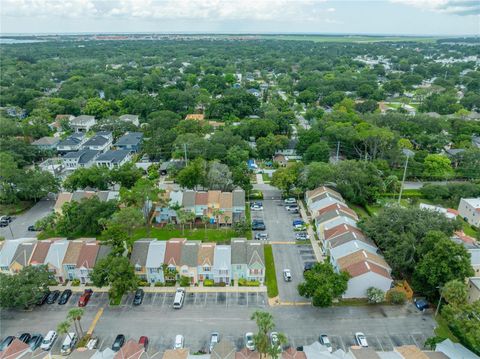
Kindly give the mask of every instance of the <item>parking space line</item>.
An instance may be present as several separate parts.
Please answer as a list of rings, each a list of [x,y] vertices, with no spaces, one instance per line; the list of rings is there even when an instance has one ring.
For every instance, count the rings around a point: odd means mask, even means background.
[[[422,346],[418,345],[417,341],[415,339],[412,335],[410,335],[410,339],[411,337],[413,341],[418,348],[422,348]]]
[[[382,351],[384,351],[383,347],[380,340],[379,341],[378,336],[375,336],[376,339],[379,344]]]
[[[163,307],[167,296],[166,293],[163,297],[162,304]]]
[[[246,305],[248,308],[248,300],[249,296],[247,292],[246,299]]]
[[[206,306],[207,299],[208,293],[205,294],[204,306]]]
[[[346,351],[346,349],[345,345],[341,336],[339,336],[340,343],[342,347],[342,350],[345,351]]]

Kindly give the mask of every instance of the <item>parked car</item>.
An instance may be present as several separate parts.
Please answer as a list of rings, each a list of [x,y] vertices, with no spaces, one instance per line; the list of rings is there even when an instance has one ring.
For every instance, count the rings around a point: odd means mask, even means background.
[[[286,198],[284,201],[285,204],[294,204],[296,203],[296,199],[294,198]]]
[[[29,225],[31,226],[28,226],[27,230],[28,228],[28,231],[34,232],[37,231],[36,227],[33,225]]]
[[[270,337],[271,345],[272,347],[276,347],[280,350],[282,349],[279,341],[278,334],[277,332],[271,332]]]
[[[10,222],[9,222],[5,220],[0,220],[0,227],[6,227],[8,226]]]
[[[253,333],[249,332],[248,331],[245,335],[245,344],[246,348],[252,351],[255,350],[255,347]]]
[[[50,290],[47,289],[38,300],[36,303],[36,304],[40,306],[41,305],[42,305],[46,302],[48,297],[49,297],[50,293]]]
[[[362,347],[368,347],[368,343],[366,338],[364,334],[362,332],[359,332],[355,333],[355,339],[358,345]]]
[[[284,279],[286,282],[290,282],[292,279],[291,273],[290,269],[284,269],[283,271],[283,275]]]
[[[0,351],[3,351],[12,343],[15,338],[15,336],[7,336],[0,344]]]
[[[265,224],[263,220],[253,220],[252,223],[252,230],[266,230],[266,228]]]
[[[55,303],[60,295],[60,291],[59,290],[55,290],[51,292],[50,293],[47,298],[47,301],[46,299],[47,304],[51,304]]]
[[[327,348],[329,352],[332,352],[333,350],[331,343],[327,335],[325,334],[321,334],[319,338],[319,342]]]
[[[173,306],[174,309],[181,309],[183,306],[186,293],[184,288],[177,288],[174,299]]]
[[[114,352],[118,352],[124,344],[125,342],[125,336],[122,334],[118,334],[115,339],[113,343],[111,348]]]
[[[5,215],[0,217],[0,221],[5,221],[9,223],[11,223],[13,219],[11,216]]]
[[[305,262],[304,267],[304,274],[307,271],[311,270],[316,263],[317,262]]]
[[[138,343],[144,347],[144,348],[145,353],[148,349],[149,342],[149,338],[146,336],[141,336]]]
[[[93,337],[87,342],[86,347],[86,348],[90,350],[97,349],[97,347],[99,339],[97,337]]]
[[[18,339],[23,342],[25,343],[29,343],[28,342],[31,338],[31,337],[30,333],[24,333],[20,335]]]
[[[67,334],[62,344],[60,351],[61,355],[68,355],[72,352],[75,347],[77,343],[78,339],[77,335],[75,333],[71,332],[72,333],[67,333]]]
[[[218,342],[219,344],[219,333],[217,332],[212,332],[210,336],[210,340],[209,351],[211,353],[214,347]]]
[[[69,289],[67,289],[63,291],[58,301],[59,306],[60,305],[63,305],[67,303],[72,294],[72,291]]]
[[[260,202],[253,202],[251,205],[251,210],[254,211],[259,211],[263,210],[263,204]]]
[[[297,213],[298,213],[299,209],[300,208],[296,205],[288,205],[284,207],[286,208],[285,209],[290,212]]]
[[[303,225],[306,223],[301,219],[294,219],[292,222],[292,224],[294,227],[298,225]]]
[[[258,232],[260,233],[256,233],[254,238],[256,239],[254,240],[267,240],[268,238],[268,233],[264,232]]]
[[[414,303],[418,310],[423,311],[429,308],[429,305],[427,301],[423,298],[414,298]]]
[[[51,349],[53,345],[57,338],[57,333],[54,331],[52,330],[48,332],[44,338],[40,347],[42,350],[46,350],[47,351]]]
[[[137,306],[143,303],[144,293],[143,289],[137,289],[135,293],[135,295],[133,301],[133,305]]]
[[[175,337],[174,349],[183,349],[184,347],[184,336],[179,334]]]
[[[43,336],[39,334],[34,334],[30,339],[27,344],[29,345],[31,350],[34,351],[38,348],[39,348],[42,343],[43,339]]]
[[[88,303],[93,293],[93,290],[89,289],[85,289],[83,294],[80,297],[78,302],[78,306],[81,307],[85,307]]]
[[[295,233],[295,239],[299,241],[304,241],[309,239],[309,235],[305,232],[297,232],[299,233]]]

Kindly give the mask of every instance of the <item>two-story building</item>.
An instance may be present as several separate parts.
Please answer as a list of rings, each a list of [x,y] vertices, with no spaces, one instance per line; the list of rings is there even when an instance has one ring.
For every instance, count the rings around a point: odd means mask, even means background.
[[[139,132],[128,132],[121,136],[115,143],[115,147],[120,150],[124,150],[135,153],[139,152],[141,148],[141,144],[143,139],[143,133]]]
[[[18,246],[10,264],[10,273],[14,274],[19,272],[27,266],[29,265],[31,256],[35,248],[37,242],[35,238],[31,238],[33,239],[25,241]]]
[[[200,243],[198,252],[198,256],[197,261],[198,267],[197,272],[199,281],[203,281],[206,279],[213,280],[213,274],[214,256],[216,244],[214,242],[210,243]]]
[[[58,153],[61,155],[69,152],[76,151],[80,150],[83,143],[88,140],[87,139],[84,133],[74,133],[58,143],[56,148]]]
[[[82,132],[86,133],[92,129],[92,127],[96,125],[96,120],[94,116],[84,115],[80,115],[70,120],[70,127],[76,132]]]
[[[179,273],[181,276],[188,277],[193,285],[197,283],[198,273],[197,271],[198,267],[198,256],[199,246],[201,241],[192,240],[190,241],[186,241],[183,245],[180,262],[180,269]]]
[[[180,271],[182,252],[183,248],[183,244],[186,242],[186,238],[173,238],[167,241],[165,255],[164,259],[164,263],[169,271],[179,273]]]
[[[31,145],[42,150],[55,150],[60,140],[58,137],[43,137],[33,142],[32,141]]]
[[[109,150],[112,145],[113,141],[113,137],[112,132],[106,131],[99,131],[85,142],[81,145],[82,149],[93,150],[97,151],[101,153],[105,152],[105,151]]]
[[[214,283],[224,283],[229,285],[232,278],[231,250],[231,246],[225,245],[216,245],[214,251],[213,277]]]
[[[33,238],[18,238],[20,239],[15,239],[4,241],[3,245],[0,252],[0,272],[6,274],[12,274],[11,269],[11,264],[15,257],[17,250],[22,243],[31,241]]]
[[[163,265],[164,267],[164,260],[166,248],[166,241],[153,240],[151,241],[148,249],[148,253],[146,261],[146,269],[147,281],[150,283],[165,282]]]
[[[100,152],[95,150],[86,149],[73,152],[68,152],[61,158],[63,163],[63,168],[67,171],[73,171],[80,168],[89,168],[94,165],[97,158],[100,154]]]
[[[68,247],[66,251],[65,256],[62,263],[63,269],[64,274],[66,279],[71,280],[78,279],[76,271],[77,267],[77,263],[82,249],[84,244],[85,239],[77,239],[75,240],[69,241]]]
[[[111,150],[99,155],[95,160],[95,164],[98,166],[102,166],[111,169],[120,167],[131,159],[131,155],[129,151],[123,150]]]
[[[85,241],[80,251],[77,261],[75,271],[75,278],[80,280],[82,284],[90,283],[90,275],[95,265],[97,257],[100,247],[99,243],[94,239],[89,241]]]
[[[130,123],[137,127],[140,125],[139,120],[139,115],[125,114],[120,116],[119,115],[119,120],[123,122]]]
[[[70,242],[65,239],[57,239],[51,244],[44,263],[54,279],[62,284],[66,279],[63,265],[63,261],[70,243]]]
[[[462,198],[459,204],[458,211],[461,217],[471,225],[480,228],[480,198]]]
[[[142,280],[147,281],[147,273],[146,264],[149,251],[149,246],[153,239],[146,238],[135,241],[133,247],[132,252],[130,258],[130,263],[134,268],[135,274],[138,278]]]

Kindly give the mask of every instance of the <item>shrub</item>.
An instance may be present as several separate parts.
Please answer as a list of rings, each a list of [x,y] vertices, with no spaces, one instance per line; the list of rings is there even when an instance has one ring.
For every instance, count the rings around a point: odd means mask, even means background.
[[[80,284],[80,280],[78,279],[73,279],[71,285],[74,286],[79,286]]]
[[[214,285],[217,287],[225,287],[226,285],[227,284],[223,282],[219,282]]]
[[[380,303],[384,301],[385,297],[385,293],[381,289],[373,287],[371,287],[367,289],[367,296],[369,303]]]
[[[138,282],[138,286],[143,287],[149,286],[149,282],[148,282],[144,280],[139,280]]]
[[[154,286],[157,287],[163,287],[165,284],[162,282],[155,282]]]
[[[241,278],[238,282],[239,286],[253,287],[260,286],[260,282],[258,281],[249,281],[245,279]]]
[[[51,279],[51,281],[50,279],[48,283],[49,285],[50,286],[57,286],[58,284],[58,283],[55,279]]]
[[[166,287],[172,287],[176,285],[176,281],[173,281],[169,280],[171,281],[166,281],[165,284]]]
[[[407,296],[404,290],[398,288],[394,288],[387,293],[387,299],[390,303],[395,304],[402,304],[406,302]]]
[[[186,287],[190,286],[190,284],[191,282],[189,277],[185,276],[181,276],[179,281],[179,285],[182,287]]]
[[[203,285],[206,287],[212,287],[214,285],[214,281],[210,279],[206,279],[203,281]]]
[[[77,346],[78,348],[82,348],[85,347],[88,342],[91,338],[91,334],[86,334],[86,335],[82,337],[79,341]]]

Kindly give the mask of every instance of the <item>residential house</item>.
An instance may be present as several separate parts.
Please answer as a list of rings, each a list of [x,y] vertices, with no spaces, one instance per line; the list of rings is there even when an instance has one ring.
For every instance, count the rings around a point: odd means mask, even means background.
[[[55,177],[60,175],[64,169],[63,161],[62,158],[48,158],[46,159],[38,165],[39,169],[43,171],[51,173]]]
[[[100,247],[99,243],[95,240],[91,240],[84,243],[80,251],[76,265],[75,273],[76,272],[75,277],[80,280],[82,284],[90,283],[90,275],[95,265]]]
[[[64,273],[66,279],[71,280],[78,279],[76,271],[77,265],[81,250],[85,242],[85,239],[78,239],[70,241],[62,263]]]
[[[470,256],[471,265],[473,269],[475,274],[473,275],[476,277],[480,277],[480,248],[470,248],[472,249],[468,249]]]
[[[194,214],[196,210],[195,206],[196,200],[196,192],[191,190],[188,190],[183,192],[182,201],[182,206],[183,210],[190,211]]]
[[[163,354],[162,359],[185,359],[189,358],[189,350],[187,349],[166,349]]]
[[[276,154],[275,154],[273,158],[273,162],[275,162],[279,164],[280,166],[285,167],[287,166],[288,162],[288,160],[286,156],[282,154],[278,153]]]
[[[214,346],[211,352],[211,359],[235,359],[235,352],[236,350],[234,346],[230,340],[226,339],[222,339],[221,341],[214,345]],[[305,359],[307,358],[294,358],[296,359]]]
[[[200,242],[202,241],[186,241],[183,245],[180,261],[180,267],[179,274],[186,277],[190,278],[190,282],[193,284],[197,283],[198,254]]]
[[[94,116],[85,115],[81,115],[74,118],[70,121],[70,127],[76,132],[83,132],[85,133],[91,130],[92,127],[96,125],[96,120]]]
[[[217,190],[211,190],[207,192],[207,207],[205,215],[217,222],[219,221],[220,213],[220,196],[222,192]]]
[[[97,158],[102,152],[95,150],[85,149],[80,151],[70,152],[66,153],[62,158],[63,166],[65,170],[69,171],[73,171],[79,168],[89,168],[94,165]]]
[[[468,279],[468,303],[472,303],[480,299],[480,277],[472,277]]]
[[[31,143],[31,145],[36,147],[42,150],[55,150],[60,140],[58,137],[43,137]]]
[[[94,150],[102,153],[110,149],[112,145],[113,141],[113,137],[112,132],[106,131],[99,131],[92,137],[82,144],[82,149]]]
[[[201,243],[199,246],[197,261],[198,268],[197,271],[199,281],[203,281],[206,279],[213,280],[213,275],[214,257],[216,244],[213,242],[211,243]]]
[[[382,357],[372,348],[367,348],[355,346],[349,348],[349,354],[351,355],[352,359],[382,359]],[[426,356],[421,357],[416,356],[416,359],[428,359],[424,357]]]
[[[249,241],[247,244],[247,249],[246,253],[247,257],[247,265],[248,271],[247,276],[247,280],[256,281],[263,283],[265,278],[264,248],[263,243],[257,242],[253,242]]]
[[[35,248],[31,256],[30,260],[29,265],[33,266],[37,266],[44,265],[45,263],[46,258],[51,245],[54,242],[51,240],[38,240]]]
[[[420,206],[420,209],[432,211],[437,212],[442,214],[448,219],[454,219],[458,216],[459,212],[453,209],[449,208],[444,208],[440,206],[436,206],[423,203],[420,203],[419,208]]]
[[[239,351],[235,353],[235,359],[260,359],[260,354],[256,351],[252,351],[244,347]]]
[[[183,160],[175,160],[171,159],[170,161],[163,162],[160,167],[159,171],[161,176],[166,176],[170,172],[176,173],[175,172],[180,170],[186,166],[186,162]]]
[[[261,96],[261,92],[257,89],[253,88],[251,88],[247,90],[248,93],[253,95],[258,98]]]
[[[324,254],[329,255],[335,258],[340,258],[349,254],[355,252],[359,250],[364,250],[371,253],[376,254],[378,249],[374,243],[370,239],[366,238],[363,234],[349,231],[343,234],[325,242],[325,245],[323,246]]]
[[[446,339],[436,345],[435,350],[444,354],[451,359],[457,358],[466,359],[477,359],[480,357],[466,348],[461,344],[452,342],[450,339]]]
[[[334,267],[339,271],[344,269],[352,265],[356,264],[360,262],[366,261],[374,263],[377,265],[382,267],[390,273],[391,269],[383,257],[377,254],[365,251],[361,249],[354,252],[350,253],[345,256],[336,258],[331,256],[331,262]]]
[[[149,251],[149,246],[153,240],[145,238],[135,241],[133,247],[130,259],[130,264],[134,266],[135,275],[142,280],[147,281],[147,275],[146,264]]]
[[[140,151],[141,147],[141,143],[143,138],[143,133],[139,132],[127,132],[116,141],[115,146],[118,149],[136,153]]]
[[[293,347],[289,347],[281,353],[281,359],[307,359],[306,354],[302,351],[297,350]]]
[[[207,214],[208,204],[208,192],[196,192],[195,195],[195,214],[197,217],[201,217]]]
[[[16,338],[15,338],[10,345],[1,352],[0,353],[0,359],[19,359],[23,357],[24,357],[25,359],[30,351],[30,346],[22,341]]]
[[[204,120],[204,114],[187,114],[185,118],[185,120],[189,120],[202,121]]]
[[[76,151],[80,150],[83,143],[88,140],[87,139],[84,133],[74,133],[58,143],[56,147],[58,153],[60,154],[64,154],[69,152]]]
[[[139,344],[136,340],[130,339],[122,346],[118,352],[116,352],[113,358],[116,359],[147,359],[148,357],[145,348],[142,344]]]
[[[112,247],[108,245],[100,245],[99,250],[97,254],[96,263],[100,260],[108,256],[112,251]]]
[[[231,246],[225,245],[217,245],[214,250],[213,271],[213,279],[215,283],[225,283],[229,285],[232,278],[232,269],[231,260],[232,262]]]
[[[186,238],[174,238],[167,241],[165,255],[164,259],[164,263],[170,271],[175,271],[180,272],[181,261],[183,245],[186,241]]]
[[[66,278],[62,263],[65,257],[67,250],[69,246],[70,242],[65,239],[58,239],[53,241],[50,247],[44,262],[47,266],[47,268],[54,278],[56,280],[62,284]]]
[[[20,244],[17,248],[11,262],[10,267],[10,273],[14,274],[20,272],[24,268],[29,265],[30,259],[32,255],[36,245],[37,240],[33,238],[31,240],[25,241]]]
[[[15,257],[17,250],[22,243],[31,241],[35,238],[21,238],[19,239],[7,240],[3,245],[0,252],[0,272],[7,274],[12,274],[11,269],[11,264]]]
[[[324,231],[337,226],[341,224],[347,224],[356,227],[356,223],[358,219],[357,215],[350,209],[347,207],[336,203],[328,206],[319,211],[317,216],[314,219],[317,231],[317,232],[321,233]]]
[[[237,280],[242,279],[246,279],[247,277],[248,268],[246,259],[247,257],[246,239],[242,238],[231,238],[231,261],[232,275],[232,279]]]
[[[321,194],[316,196],[311,200],[311,204],[307,207],[312,215],[321,209],[333,204],[344,204],[344,201],[333,195],[328,192],[325,192]]]
[[[166,249],[166,242],[164,241],[154,240],[150,242],[145,266],[146,270],[147,281],[150,283],[165,282],[163,266]]]
[[[91,191],[79,190],[74,192],[62,192],[58,195],[57,200],[54,206],[55,213],[62,214],[62,209],[64,204],[72,201],[79,202],[84,199],[88,199],[96,196],[100,201],[104,202],[112,200],[118,200],[119,196],[119,191]]]
[[[103,166],[111,169],[119,167],[131,160],[131,155],[129,151],[125,150],[110,150],[100,155],[95,159],[95,164],[99,166]]]
[[[60,114],[55,117],[55,121],[51,123],[48,125],[51,130],[57,132],[63,132],[62,123],[64,121],[69,124],[75,117],[74,115]]]
[[[233,220],[233,194],[230,192],[221,192],[220,197],[220,207],[221,213],[219,217],[219,222],[220,224],[231,225]]]
[[[340,203],[344,201],[342,197],[338,192],[331,189],[328,187],[322,186],[310,191],[305,192],[305,200],[308,207],[310,208],[311,204],[316,201],[317,197],[322,196],[326,194],[328,194],[332,197],[336,198]]]
[[[124,114],[126,115],[121,115],[119,118],[119,120],[125,122],[130,123],[137,127],[140,125],[139,121],[139,117],[138,115]]]
[[[467,221],[471,225],[480,228],[480,198],[462,198],[459,204],[458,211],[461,217]]]
[[[364,236],[360,229],[348,224],[341,224],[326,230],[325,230],[323,234],[321,239],[322,239],[324,246],[327,240],[328,241],[340,236],[341,236],[348,232],[352,232],[357,234],[359,236]]]
[[[245,191],[242,189],[235,189],[232,193],[233,216],[233,218],[232,219],[234,223],[241,221],[245,219]]]

